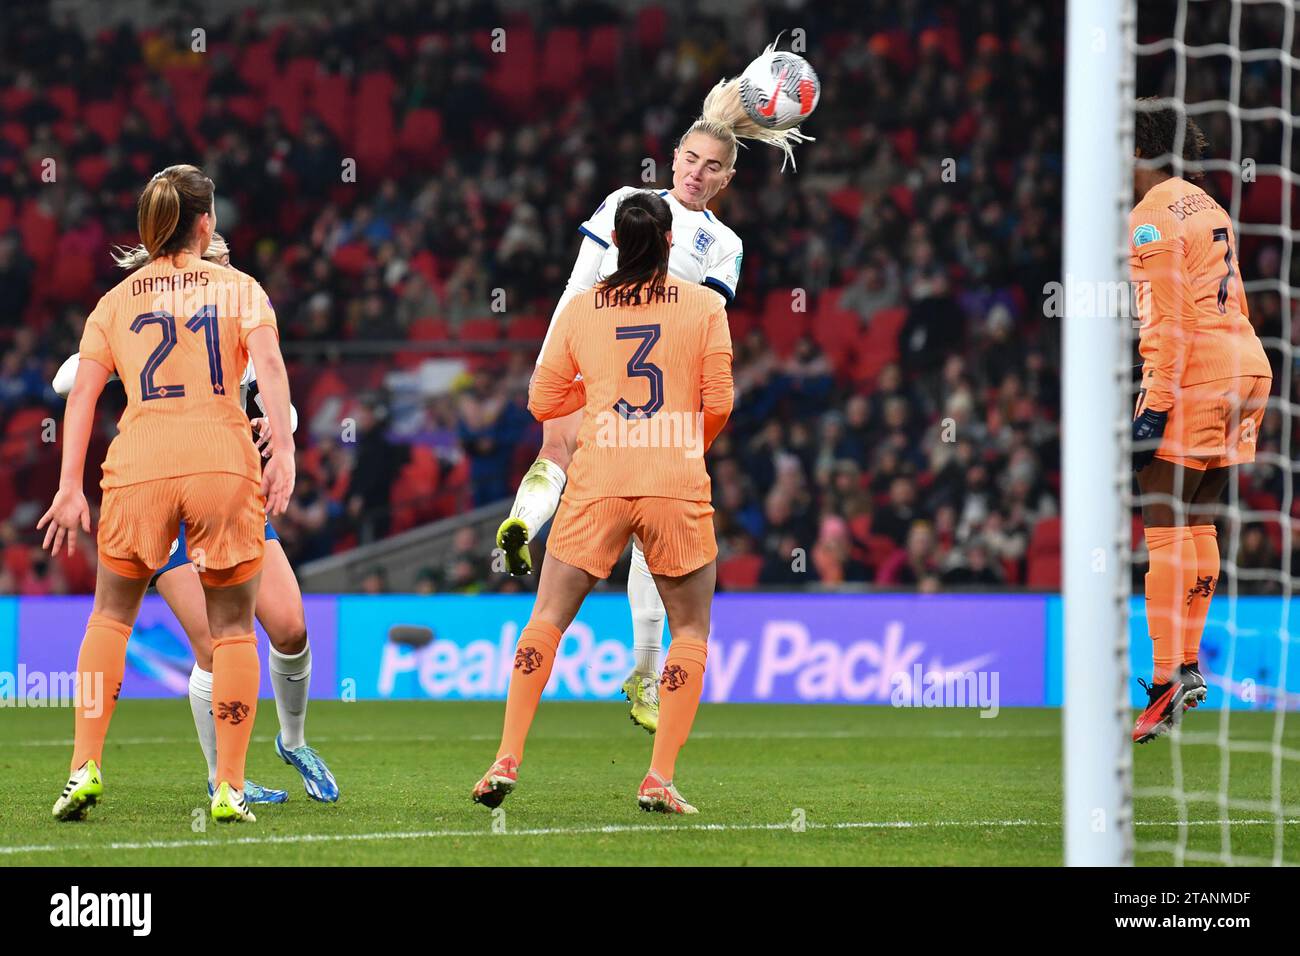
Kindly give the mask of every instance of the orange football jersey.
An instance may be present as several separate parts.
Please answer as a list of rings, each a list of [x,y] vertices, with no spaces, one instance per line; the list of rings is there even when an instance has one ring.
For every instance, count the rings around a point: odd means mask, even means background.
[[[240,380],[248,361],[247,336],[258,327],[277,328],[274,312],[258,282],[237,270],[184,255],[177,266],[170,257],[160,257],[130,274],[100,300],[86,323],[78,354],[107,368],[122,379],[128,403],[103,466],[105,488],[165,478],[212,472],[229,472],[260,481],[261,461],[251,438],[248,419],[240,404]]]
[[[1149,405],[1162,410],[1171,406],[1181,387],[1241,376],[1272,376],[1268,360],[1250,322],[1238,261],[1236,240],[1229,214],[1202,189],[1176,176],[1151,188],[1130,214],[1130,275],[1137,286],[1140,318],[1139,348],[1144,364],[1144,382],[1154,393]]]

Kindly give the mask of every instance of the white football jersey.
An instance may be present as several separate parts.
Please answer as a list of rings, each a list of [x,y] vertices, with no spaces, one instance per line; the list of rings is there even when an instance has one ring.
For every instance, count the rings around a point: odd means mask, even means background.
[[[707,210],[696,211],[686,208],[667,190],[654,190],[668,203],[673,215],[672,238],[669,260],[669,272],[683,281],[706,285],[724,296],[729,305],[733,300],[737,289],[743,255],[743,244],[736,234]],[[579,226],[580,232],[606,249],[600,264],[598,281],[602,281],[617,270],[618,249],[611,241],[618,202],[626,195],[640,190],[638,186],[624,186],[609,194],[591,217]]]

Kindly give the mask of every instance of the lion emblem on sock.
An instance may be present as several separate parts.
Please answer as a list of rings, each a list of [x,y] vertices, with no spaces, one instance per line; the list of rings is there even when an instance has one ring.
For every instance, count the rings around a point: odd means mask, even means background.
[[[535,647],[518,647],[515,659],[514,668],[526,675],[534,672],[542,666],[543,660],[541,653]]]
[[[250,711],[249,705],[237,700],[229,702],[222,701],[218,702],[217,719],[227,721],[233,725],[238,725],[246,719]]]
[[[668,664],[663,670],[660,682],[660,686],[669,692],[674,691],[684,686],[689,677],[689,673],[682,667],[676,664]]]

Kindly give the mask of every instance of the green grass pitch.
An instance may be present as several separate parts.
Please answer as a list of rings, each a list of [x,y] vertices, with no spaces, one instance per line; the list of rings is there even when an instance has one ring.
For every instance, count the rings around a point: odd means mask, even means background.
[[[503,704],[447,702],[312,702],[308,736],[330,763],[343,791],[337,806],[309,801],[295,773],[273,754],[274,707],[262,700],[247,773],[260,783],[290,790],[287,805],[258,807],[256,824],[218,828],[207,816],[203,767],[186,701],[124,700],[118,708],[105,756],[106,799],[82,823],[56,824],[48,812],[66,777],[72,720],[69,709],[0,708],[0,865],[1056,865],[1062,862],[1060,712],[1046,709],[1004,709],[995,719],[980,719],[974,710],[901,710],[885,707],[704,705],[678,765],[677,785],[702,812],[693,818],[645,814],[635,804],[635,789],[649,761],[651,738],[628,721],[625,704],[542,704],[518,785],[499,818],[469,800],[469,790],[493,757]],[[1279,831],[1266,811],[1230,809],[1233,853],[1271,859]],[[1270,800],[1273,762],[1268,753],[1232,753],[1230,789],[1233,800]],[[1169,797],[1139,798],[1136,811],[1139,844],[1178,840],[1177,807]],[[1184,789],[1217,792],[1221,765],[1217,747],[1183,746]],[[1138,787],[1169,787],[1173,777],[1169,740],[1135,750]],[[1273,716],[1232,715],[1233,741],[1269,741]],[[1217,854],[1224,829],[1215,823],[1187,827],[1190,850]],[[1284,761],[1282,800],[1300,803],[1294,762]],[[1185,726],[1199,734],[1217,731],[1218,714],[1193,713]],[[1297,861],[1295,820],[1281,826],[1286,860]],[[1191,820],[1218,821],[1219,807],[1194,802],[1187,809]],[[1300,750],[1300,724],[1292,720],[1282,742]],[[1168,853],[1140,852],[1138,863],[1168,864]]]

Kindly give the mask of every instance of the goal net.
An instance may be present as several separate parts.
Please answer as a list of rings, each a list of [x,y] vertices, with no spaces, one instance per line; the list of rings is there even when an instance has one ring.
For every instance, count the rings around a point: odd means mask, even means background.
[[[1297,68],[1294,0],[1070,0],[1067,26],[1063,273],[1066,283],[1093,295],[1068,293],[1063,338],[1063,551],[1065,858],[1068,865],[1155,864],[1281,865],[1300,862],[1300,721],[1286,720],[1300,704],[1300,653],[1294,652],[1290,612],[1300,503],[1294,498],[1297,340],[1292,321],[1300,280],[1293,254],[1292,208],[1298,188],[1293,149]],[[1129,279],[1129,219],[1137,170],[1171,166],[1175,175],[1202,173],[1204,188],[1233,220],[1224,262],[1227,294],[1245,293],[1250,319],[1272,368],[1272,388],[1255,438],[1255,462],[1235,468],[1225,491],[1209,508],[1181,506],[1190,484],[1143,497],[1131,471],[1131,423],[1141,386],[1137,341],[1150,290],[1136,282],[1118,310],[1098,291]],[[1153,657],[1144,590],[1149,563],[1141,511],[1162,504],[1173,510],[1172,526],[1216,527],[1220,566],[1197,656],[1209,695],[1171,734],[1138,748],[1130,741],[1135,715],[1148,702],[1135,678],[1152,679]],[[1135,112],[1170,109],[1197,122],[1209,145],[1195,169],[1183,161],[1185,124],[1175,122],[1176,140],[1168,154],[1134,162]]]
[[[1297,505],[1293,495],[1294,376],[1292,317],[1300,277],[1293,270],[1292,203],[1296,178],[1292,141],[1296,119],[1292,97],[1296,66],[1294,0],[1125,0],[1123,14],[1132,85],[1121,98],[1124,135],[1131,136],[1134,110],[1174,109],[1197,122],[1210,144],[1197,170],[1182,162],[1185,130],[1180,123],[1172,152],[1151,162],[1171,162],[1175,175],[1202,172],[1204,189],[1232,216],[1240,274],[1252,321],[1273,367],[1273,388],[1256,438],[1256,462],[1238,467],[1220,504],[1213,508],[1221,565],[1198,655],[1209,690],[1206,702],[1186,713],[1180,728],[1134,753],[1132,789],[1133,859],[1138,864],[1202,863],[1268,865],[1300,862],[1300,729],[1286,717],[1300,702],[1300,655],[1293,654],[1289,613]],[[1147,554],[1135,521],[1131,548],[1123,549],[1132,596],[1128,627],[1132,676],[1150,676],[1152,654],[1142,593]],[[1137,517],[1146,501],[1127,474],[1118,481],[1126,513]],[[1136,360],[1134,321],[1126,324],[1122,363],[1131,370]],[[1169,499],[1181,526],[1193,523],[1179,505],[1183,489],[1176,487]],[[1130,419],[1136,394],[1126,401],[1120,428]],[[1146,696],[1135,690],[1130,704],[1144,706]],[[1132,192],[1119,198],[1125,213],[1133,202]]]

